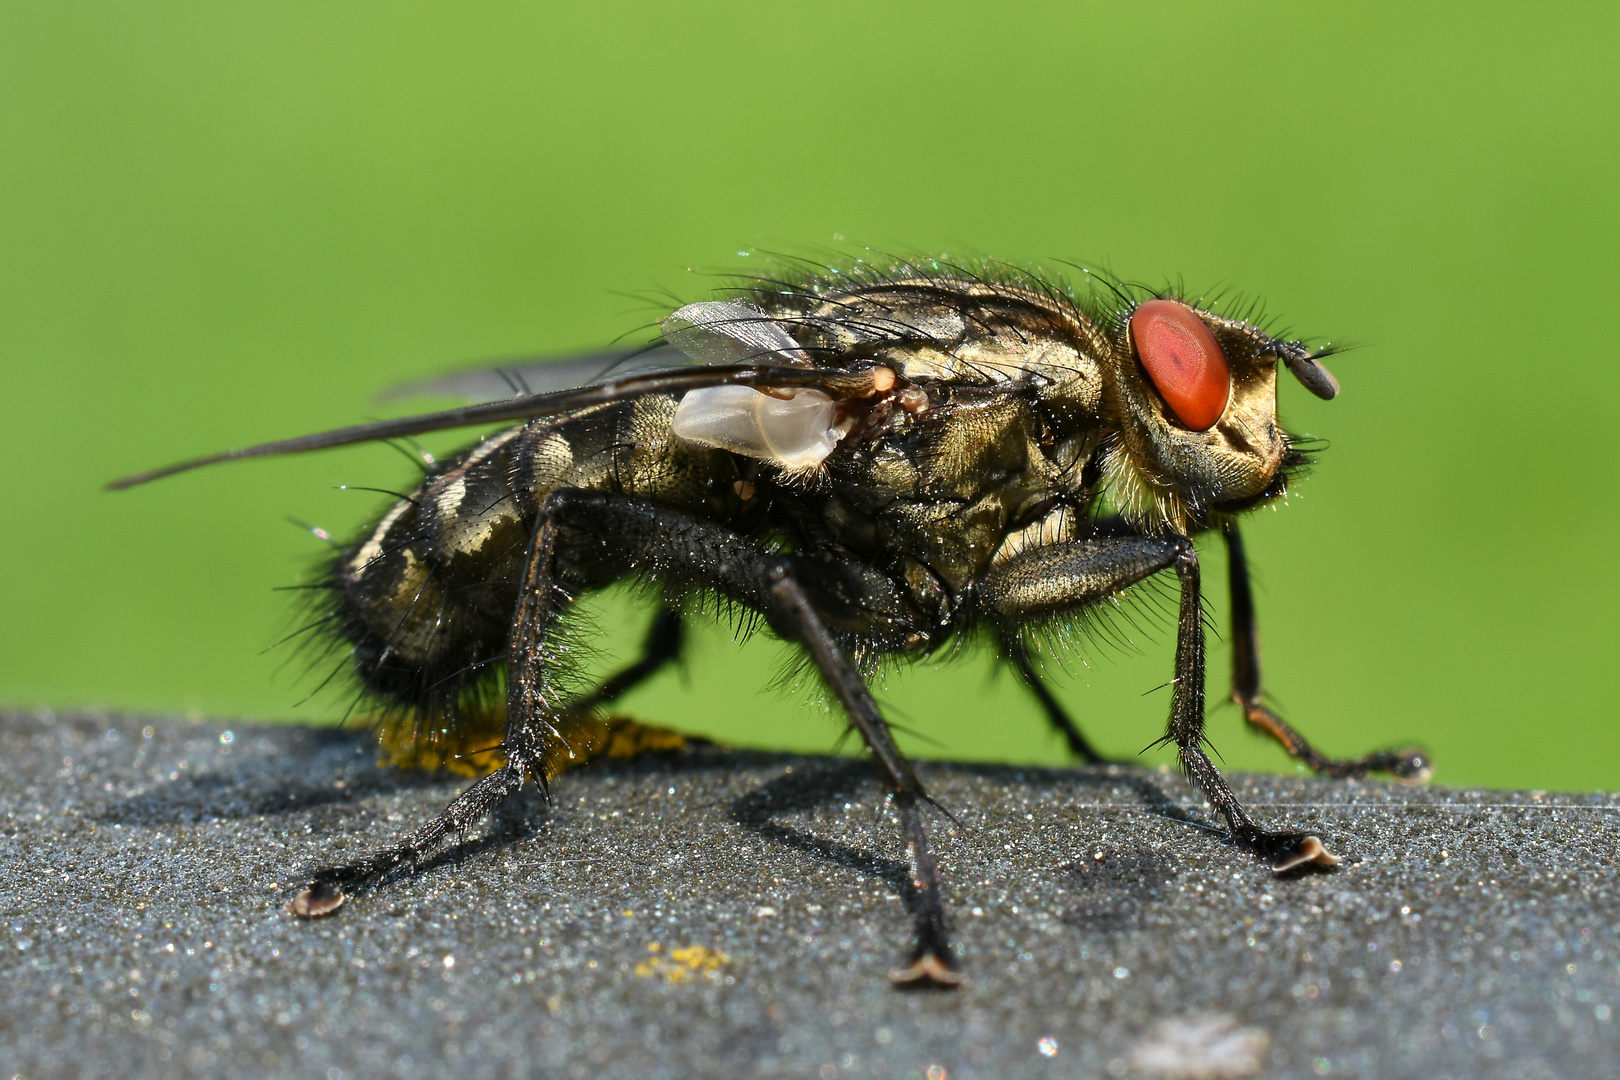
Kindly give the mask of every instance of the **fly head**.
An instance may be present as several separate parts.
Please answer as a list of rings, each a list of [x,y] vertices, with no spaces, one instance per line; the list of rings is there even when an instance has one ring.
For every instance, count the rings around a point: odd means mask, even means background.
[[[1124,514],[1142,527],[1187,533],[1208,524],[1214,515],[1244,509],[1283,493],[1287,467],[1296,461],[1288,434],[1277,420],[1277,370],[1283,364],[1315,395],[1329,399],[1337,393],[1337,382],[1302,343],[1274,338],[1251,324],[1202,311],[1175,299],[1157,298],[1136,305],[1119,321],[1104,368],[1104,394],[1118,433],[1107,463],[1111,489]]]

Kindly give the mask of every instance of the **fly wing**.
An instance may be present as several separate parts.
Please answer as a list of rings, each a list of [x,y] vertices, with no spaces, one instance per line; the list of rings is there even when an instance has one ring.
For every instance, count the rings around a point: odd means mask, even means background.
[[[539,395],[607,382],[626,375],[673,370],[698,364],[789,364],[808,367],[811,361],[778,322],[761,310],[740,300],[689,303],[664,320],[665,341],[634,349],[604,351],[583,356],[516,360],[495,366],[470,369],[391,387],[377,398],[384,402],[420,396],[448,396],[474,403],[491,402],[523,395]]]
[[[785,364],[797,366],[812,366],[810,359],[777,319],[758,308],[738,299],[688,304],[669,315],[662,324],[665,339],[670,345],[700,362],[711,364]]]
[[[558,416],[595,406],[652,394],[680,394],[721,385],[788,390],[815,389],[835,398],[869,397],[877,384],[872,368],[847,371],[776,363],[732,364],[635,373],[580,387],[547,393],[527,395],[402,418],[367,423],[215,454],[111,481],[105,487],[120,490],[211,464],[244,459],[284,455],[471,426]]]
[[[634,349],[605,351],[577,357],[514,360],[493,367],[470,369],[391,387],[377,397],[384,402],[420,396],[458,397],[470,403],[490,402],[522,395],[544,394],[603,382],[626,375],[688,367],[699,361],[666,343],[659,343]]]

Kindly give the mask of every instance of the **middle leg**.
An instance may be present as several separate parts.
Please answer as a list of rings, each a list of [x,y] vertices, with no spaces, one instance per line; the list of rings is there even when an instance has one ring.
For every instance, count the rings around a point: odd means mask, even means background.
[[[999,645],[1003,658],[1016,671],[1039,703],[1048,721],[1063,737],[1071,754],[1089,764],[1104,764],[1108,761],[1090,744],[1066,710],[1053,694],[1040,673],[1035,668],[1027,644],[1015,635],[1000,635]]]
[[[1023,624],[1061,618],[1107,599],[1160,571],[1174,569],[1181,583],[1173,695],[1165,742],[1175,742],[1183,769],[1226,821],[1232,840],[1270,862],[1278,874],[1311,861],[1330,866],[1339,862],[1314,835],[1264,830],[1250,817],[1204,751],[1205,649],[1198,560],[1192,541],[1187,537],[1110,536],[1032,549],[1004,563],[986,581],[982,602],[1007,634]]]
[[[930,849],[921,810],[928,797],[910,762],[901,753],[866,684],[820,616],[790,566],[785,563],[771,570],[771,592],[777,606],[776,617],[786,622],[789,633],[805,646],[842,704],[892,788],[892,797],[912,854],[911,907],[914,915],[916,939],[907,967],[890,972],[895,984],[956,987],[963,981],[950,946],[937,865]]]

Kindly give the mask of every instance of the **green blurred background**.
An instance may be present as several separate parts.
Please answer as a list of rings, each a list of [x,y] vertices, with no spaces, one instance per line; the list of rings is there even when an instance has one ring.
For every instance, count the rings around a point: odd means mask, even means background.
[[[1252,291],[1298,333],[1365,346],[1333,362],[1345,393],[1325,404],[1284,382],[1284,419],[1333,444],[1289,505],[1251,522],[1269,686],[1284,713],[1332,753],[1422,742],[1446,783],[1620,789],[1615,673],[1617,437],[1617,24],[1612,4],[792,4],[48,3],[11,0],[0,7],[0,428],[5,453],[0,703],[326,721],[345,708],[335,694],[298,704],[312,684],[289,650],[263,650],[291,625],[287,592],[321,549],[288,515],[344,533],[378,510],[380,498],[335,485],[402,486],[412,468],[386,447],[224,467],[116,496],[97,490],[107,478],[184,456],[381,416],[378,389],[467,362],[593,348],[658,317],[640,293],[705,296],[715,271],[752,266],[739,250],[839,245],[1101,263],[1128,277]],[[701,633],[685,676],[671,672],[626,703],[638,715],[751,746],[827,749],[840,725],[791,694],[768,690],[781,646]],[[894,679],[883,696],[921,754],[1018,761],[1061,760],[1024,692],[978,657]],[[1161,732],[1172,641],[1161,632],[1131,652],[1074,662],[1061,692],[1103,748],[1130,755]],[[1232,767],[1291,769],[1227,707],[1211,711],[1213,743]],[[621,596],[596,605],[609,655],[639,637],[644,618]],[[1218,700],[1229,654],[1216,643],[1210,672]],[[1221,581],[1222,559],[1211,545],[1206,580]]]

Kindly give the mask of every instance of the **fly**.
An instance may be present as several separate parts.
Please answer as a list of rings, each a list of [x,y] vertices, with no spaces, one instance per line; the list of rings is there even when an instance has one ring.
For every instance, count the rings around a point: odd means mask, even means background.
[[[1218,531],[1229,552],[1235,699],[1248,722],[1320,774],[1425,777],[1430,765],[1416,750],[1327,759],[1263,702],[1256,629],[1239,519],[1283,494],[1306,460],[1276,417],[1279,366],[1324,400],[1339,390],[1318,352],[1172,294],[1113,284],[1083,292],[1040,272],[897,262],[761,279],[670,313],[652,346],[527,369],[522,394],[445,411],[360,425],[214,455],[112,482],[121,489],[211,463],[314,450],[494,422],[517,423],[434,465],[418,487],[343,548],[324,570],[318,593],[359,684],[384,715],[385,733],[428,748],[499,717],[502,761],[425,826],[359,861],[319,870],[289,906],[310,918],[335,910],[349,889],[413,865],[530,780],[545,785],[578,717],[627,690],[679,654],[682,623],[721,604],[741,608],[808,656],[860,735],[888,787],[910,855],[915,940],[894,981],[954,986],[961,981],[925,819],[929,796],[867,688],[879,665],[922,658],[953,639],[975,634],[1021,675],[1078,759],[1103,760],[1045,688],[1031,654],[1032,636],[1079,618],[1158,574],[1174,574],[1180,593],[1167,743],[1226,824],[1231,839],[1279,872],[1340,862],[1316,835],[1263,827],[1243,808],[1204,751],[1205,657],[1197,535]],[[663,600],[642,660],[595,689],[580,691],[559,634],[577,596],[630,577],[656,586]],[[470,381],[454,378],[429,389],[466,390]]]

